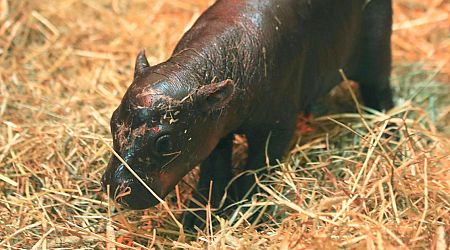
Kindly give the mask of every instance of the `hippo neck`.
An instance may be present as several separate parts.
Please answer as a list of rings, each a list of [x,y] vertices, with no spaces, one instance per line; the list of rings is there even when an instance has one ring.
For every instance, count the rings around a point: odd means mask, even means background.
[[[218,123],[223,124],[222,133],[224,135],[233,131],[242,124],[248,115],[251,108],[248,104],[253,102],[249,99],[253,98],[252,93],[246,93],[250,83],[260,82],[264,76],[264,72],[257,72],[259,69],[264,68],[264,62],[261,57],[261,53],[256,53],[258,46],[242,46],[252,42],[249,37],[232,37],[232,34],[241,33],[228,30],[221,35],[207,38],[187,44],[183,48],[177,47],[173,55],[165,64],[172,69],[169,77],[178,84],[186,85],[191,91],[198,88],[203,85],[219,82],[228,79],[233,80],[236,85],[235,92],[232,99],[225,109],[218,113],[217,117]]]
[[[248,83],[259,79],[260,75],[253,71],[260,68],[258,64],[263,64],[260,53],[255,53],[256,48],[251,48],[250,43],[246,38],[227,37],[227,34],[224,34],[223,39],[216,37],[210,38],[209,41],[202,41],[196,42],[187,47],[175,51],[173,55],[168,62],[179,67],[179,74],[190,74],[182,76],[193,79],[189,83],[193,89],[203,85],[221,81],[228,79],[232,79],[240,87],[244,87]],[[235,35],[237,32],[229,32]]]

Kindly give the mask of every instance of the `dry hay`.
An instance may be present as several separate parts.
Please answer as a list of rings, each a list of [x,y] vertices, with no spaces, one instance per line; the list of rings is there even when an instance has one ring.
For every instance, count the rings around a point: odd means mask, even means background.
[[[303,135],[287,161],[271,168],[271,176],[258,176],[258,185],[267,192],[250,201],[236,205],[237,209],[227,223],[221,219],[221,226],[194,235],[182,233],[163,207],[137,212],[115,210],[100,190],[99,181],[110,154],[109,118],[131,79],[132,63],[138,50],[145,46],[151,65],[164,60],[185,29],[213,1],[127,1],[123,0],[99,1],[80,0],[43,1],[0,1],[0,247],[13,249],[80,248],[112,249],[163,248],[173,247],[198,249],[211,248],[293,249],[308,248],[330,249],[337,248],[421,248],[446,249],[449,245],[450,176],[449,85],[439,84],[449,82],[448,51],[449,43],[448,34],[450,4],[442,0],[426,1],[399,0],[395,2],[395,21],[393,43],[396,66],[394,80],[398,106],[387,115],[370,112],[363,115],[356,113],[324,116],[310,122],[317,131]],[[167,199],[170,209],[179,219],[190,188],[183,182]],[[249,224],[246,217],[265,211],[265,217],[255,225]],[[184,181],[192,183],[192,174]]]

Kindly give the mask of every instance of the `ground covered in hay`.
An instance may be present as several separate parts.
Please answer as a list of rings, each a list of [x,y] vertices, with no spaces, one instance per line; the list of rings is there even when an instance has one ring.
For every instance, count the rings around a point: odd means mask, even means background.
[[[154,64],[165,60],[183,32],[212,1],[202,0],[156,0],[150,1],[100,0],[22,1],[0,0],[0,248],[19,249],[91,248],[100,249],[184,248],[189,249],[335,249],[339,248],[360,249],[449,249],[450,227],[450,84],[449,50],[450,4],[442,0],[394,0],[395,18],[393,42],[394,67],[393,82],[397,106],[386,115],[367,110],[325,115],[307,122],[315,131],[304,131],[286,161],[271,167],[271,176],[257,176],[257,185],[266,192],[234,207],[236,212],[226,220],[219,218],[220,226],[195,233],[181,231],[170,214],[179,219],[195,173],[187,176],[175,193],[166,198],[169,210],[162,207],[136,212],[116,210],[100,190],[99,180],[110,155],[109,117],[119,102],[131,79],[134,58],[140,48],[146,48],[150,63]],[[335,105],[351,95],[345,87],[334,92]],[[247,217],[262,214],[265,219],[249,224]],[[237,137],[237,156],[241,151],[243,142]],[[356,106],[350,100],[350,111]]]

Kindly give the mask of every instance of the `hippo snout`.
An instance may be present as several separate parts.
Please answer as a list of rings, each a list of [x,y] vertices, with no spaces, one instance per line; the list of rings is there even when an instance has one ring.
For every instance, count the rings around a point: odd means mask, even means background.
[[[135,178],[125,166],[121,165],[116,168],[108,167],[101,180],[102,188],[104,192],[109,193],[109,197],[118,204],[128,209],[139,210],[148,208],[157,205],[159,202],[157,198],[153,196],[149,190],[137,179]],[[159,196],[161,196],[161,189],[157,179],[139,171],[135,171],[138,175],[146,184],[149,187]]]

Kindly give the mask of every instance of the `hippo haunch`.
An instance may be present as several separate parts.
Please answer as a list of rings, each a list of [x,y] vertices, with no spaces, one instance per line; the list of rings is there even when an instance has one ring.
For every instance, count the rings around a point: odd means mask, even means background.
[[[244,169],[256,169],[265,165],[266,143],[268,156],[271,162],[282,157],[287,150],[295,130],[297,113],[306,111],[319,98],[340,82],[339,69],[343,69],[350,78],[359,82],[364,103],[369,107],[380,110],[392,108],[392,100],[389,81],[391,62],[390,40],[392,20],[391,0],[246,0],[219,0],[205,12],[182,38],[167,61],[154,66],[149,65],[142,50],[137,57],[133,82],[124,96],[120,105],[112,115],[111,126],[115,150],[155,193],[163,198],[172,190],[179,180],[195,166],[201,163],[200,178],[198,186],[199,193],[208,198],[210,180],[214,181],[210,200],[213,207],[218,206],[227,184],[232,177],[231,168],[232,138],[234,133],[245,134],[248,141],[248,159]],[[112,199],[128,189],[127,195],[122,195],[117,201],[130,209],[143,209],[158,204],[157,199],[113,156],[102,179],[102,186],[109,186]],[[234,199],[239,200],[255,182],[251,175],[241,179]]]

